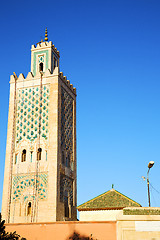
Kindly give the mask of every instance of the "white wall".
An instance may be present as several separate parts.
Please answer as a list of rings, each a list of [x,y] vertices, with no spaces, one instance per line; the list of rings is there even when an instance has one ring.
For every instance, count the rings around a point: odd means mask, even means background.
[[[79,220],[82,221],[105,221],[116,220],[116,216],[123,210],[96,210],[94,211],[80,211],[79,214]]]

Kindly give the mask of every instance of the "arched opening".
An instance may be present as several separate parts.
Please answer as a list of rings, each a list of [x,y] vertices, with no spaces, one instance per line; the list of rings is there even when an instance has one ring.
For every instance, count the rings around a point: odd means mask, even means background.
[[[27,216],[31,215],[31,202],[28,202],[27,211]]]
[[[57,66],[57,61],[54,57],[54,70]]]
[[[42,71],[43,73],[43,64],[42,61],[39,65],[39,71],[41,72]]]
[[[42,148],[38,148],[37,155],[37,160],[41,160],[42,150]]]
[[[22,153],[22,157],[21,161],[24,162],[26,161],[26,149],[23,149]]]

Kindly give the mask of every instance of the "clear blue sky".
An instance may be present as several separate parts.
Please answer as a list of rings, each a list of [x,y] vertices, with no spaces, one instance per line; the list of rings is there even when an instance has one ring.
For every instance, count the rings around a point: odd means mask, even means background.
[[[1,29],[0,48],[1,55],[0,122],[0,206],[2,195],[2,188],[5,154],[9,92],[9,77],[14,70],[18,75],[22,72],[26,76],[30,69],[30,46],[39,42],[44,35],[45,27],[48,26],[49,38],[53,42],[60,52],[60,68],[77,89],[77,121],[78,197],[78,205],[110,189],[113,182],[117,190],[147,207],[147,185],[140,176],[146,176],[148,162],[153,159],[156,163],[150,172],[150,180],[154,188],[160,192],[160,13],[160,0],[89,0],[73,1],[69,0],[23,1],[1,1],[0,16]],[[151,187],[151,200],[152,206],[160,206],[160,194]]]

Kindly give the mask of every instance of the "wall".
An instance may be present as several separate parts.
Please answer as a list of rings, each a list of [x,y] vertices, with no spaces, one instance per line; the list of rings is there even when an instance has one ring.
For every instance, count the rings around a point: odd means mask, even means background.
[[[139,208],[140,212],[138,216],[138,214],[138,212],[136,208],[125,209],[127,213],[127,214],[132,211],[132,214],[133,214],[133,209],[137,214],[135,215],[126,215],[122,211],[117,217],[117,240],[160,240],[160,215],[156,214],[156,213],[160,208]],[[155,215],[143,215],[142,211],[150,211],[155,212]]]
[[[12,232],[15,231],[19,234],[24,237],[28,240],[40,240],[44,239],[51,240],[51,239],[58,240],[69,240],[69,236],[70,238],[74,232],[79,233],[81,237],[88,237],[92,235],[93,240],[160,240],[160,215],[158,215],[160,208],[138,208],[140,209],[132,208],[128,208],[123,210],[119,211],[116,216],[116,221],[77,221],[42,223],[6,224],[6,231]],[[147,214],[143,216],[143,212],[147,212]],[[152,215],[149,215],[149,212],[152,212]],[[134,216],[134,212],[136,213]],[[129,214],[132,213],[132,215]]]
[[[20,224],[6,224],[6,231],[11,232],[15,231],[19,234],[24,237],[28,240],[40,240],[44,239],[51,240],[69,240],[69,237],[75,232],[79,233],[81,237],[82,236],[88,237],[92,234],[93,239],[96,240],[116,240],[116,222],[110,222],[104,221],[106,222],[64,222],[42,223],[36,223],[30,224],[32,223]]]
[[[97,210],[93,211],[79,211],[79,215],[80,221],[116,221],[116,217],[119,212],[124,210]]]

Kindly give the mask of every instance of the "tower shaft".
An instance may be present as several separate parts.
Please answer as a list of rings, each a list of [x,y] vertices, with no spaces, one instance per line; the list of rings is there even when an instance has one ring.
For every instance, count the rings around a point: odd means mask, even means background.
[[[31,51],[31,70],[25,79],[22,73],[18,78],[14,75],[11,76],[10,85],[10,94],[8,124],[6,155],[3,191],[2,208],[2,215],[6,222],[44,222],[70,220],[76,220],[77,191],[76,154],[76,90],[59,70],[59,53],[51,42],[41,42],[36,47],[33,45]]]

